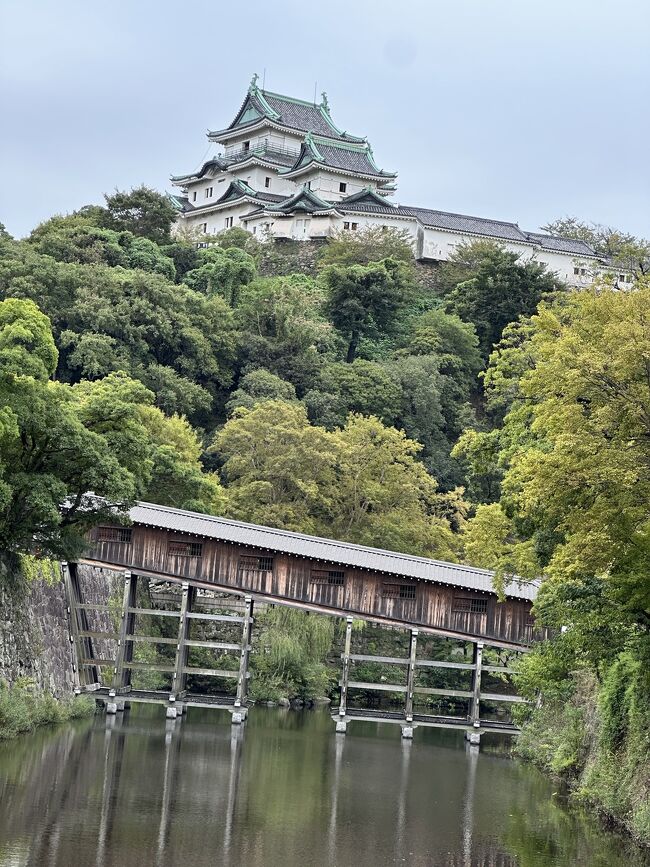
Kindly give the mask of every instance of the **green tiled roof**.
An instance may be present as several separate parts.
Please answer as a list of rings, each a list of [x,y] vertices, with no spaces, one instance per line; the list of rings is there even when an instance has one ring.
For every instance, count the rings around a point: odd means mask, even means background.
[[[281,126],[303,133],[310,131],[331,139],[355,142],[364,142],[363,138],[351,135],[339,128],[333,121],[329,112],[329,106],[325,93],[320,104],[257,88],[257,76],[254,76],[247,94],[237,114],[231,124],[225,129],[209,132],[208,137],[220,137],[229,132],[257,125],[261,119],[265,118]]]

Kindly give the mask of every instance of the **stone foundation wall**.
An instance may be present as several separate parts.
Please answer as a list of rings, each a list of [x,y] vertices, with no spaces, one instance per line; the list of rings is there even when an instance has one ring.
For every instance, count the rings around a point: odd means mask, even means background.
[[[0,678],[11,684],[24,677],[32,679],[38,688],[59,697],[72,694],[74,686],[72,662],[72,649],[68,636],[67,608],[63,582],[49,583],[38,579],[31,581],[21,581],[7,585],[0,584]]]
[[[49,581],[36,577],[30,580],[10,578],[6,564],[0,566],[0,679],[12,684],[22,677],[30,678],[40,690],[51,693],[59,698],[72,695],[74,687],[72,647],[69,640],[68,617],[64,585],[62,579]],[[119,592],[119,578],[113,573],[104,574],[102,570],[80,567],[80,577],[85,601],[107,602],[111,593]],[[107,622],[97,625],[110,630]]]

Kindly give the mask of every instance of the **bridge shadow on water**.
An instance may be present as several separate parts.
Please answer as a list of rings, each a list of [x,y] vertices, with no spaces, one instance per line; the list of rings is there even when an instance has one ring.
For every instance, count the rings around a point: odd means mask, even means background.
[[[186,718],[163,721],[159,708],[150,706],[32,735],[0,747],[0,865],[138,867],[177,865],[239,867],[302,867],[308,865],[339,867],[380,867],[401,864],[426,867],[541,867],[565,865],[621,866],[645,864],[640,852],[626,851],[621,841],[599,829],[594,822],[561,806],[547,781],[535,771],[503,756],[497,737],[481,752],[464,744],[461,732],[418,729],[415,741],[401,740],[398,728],[370,722],[357,724],[346,736],[333,734],[329,713],[255,708],[244,726],[230,726],[228,715],[191,709]]]

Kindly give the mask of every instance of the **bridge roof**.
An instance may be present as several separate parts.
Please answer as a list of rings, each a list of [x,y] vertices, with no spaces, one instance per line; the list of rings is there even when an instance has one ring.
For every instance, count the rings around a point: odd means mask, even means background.
[[[273,551],[371,571],[437,583],[480,592],[494,593],[492,583],[493,573],[487,570],[344,542],[284,530],[276,529],[144,502],[139,502],[130,511],[130,518],[134,524],[170,530],[250,547]],[[533,601],[540,585],[536,582],[513,580],[506,585],[506,593],[508,597]]]

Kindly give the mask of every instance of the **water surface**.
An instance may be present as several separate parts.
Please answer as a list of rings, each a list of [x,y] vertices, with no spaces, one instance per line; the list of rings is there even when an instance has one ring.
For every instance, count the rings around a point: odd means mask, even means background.
[[[0,867],[31,865],[54,867],[160,867],[223,865],[227,867],[382,867],[387,864],[420,867],[557,867],[567,865],[598,867],[640,867],[650,861],[620,838],[601,829],[595,820],[567,807],[548,781],[534,769],[490,750],[489,740],[480,753],[465,746],[460,733],[418,728],[413,742],[401,741],[399,727],[372,723],[351,723],[347,735],[335,735],[328,712],[254,708],[245,727],[231,728],[228,716],[192,708],[186,718],[167,722],[159,707],[140,707],[114,717],[100,717],[52,730],[44,730],[0,746]]]

